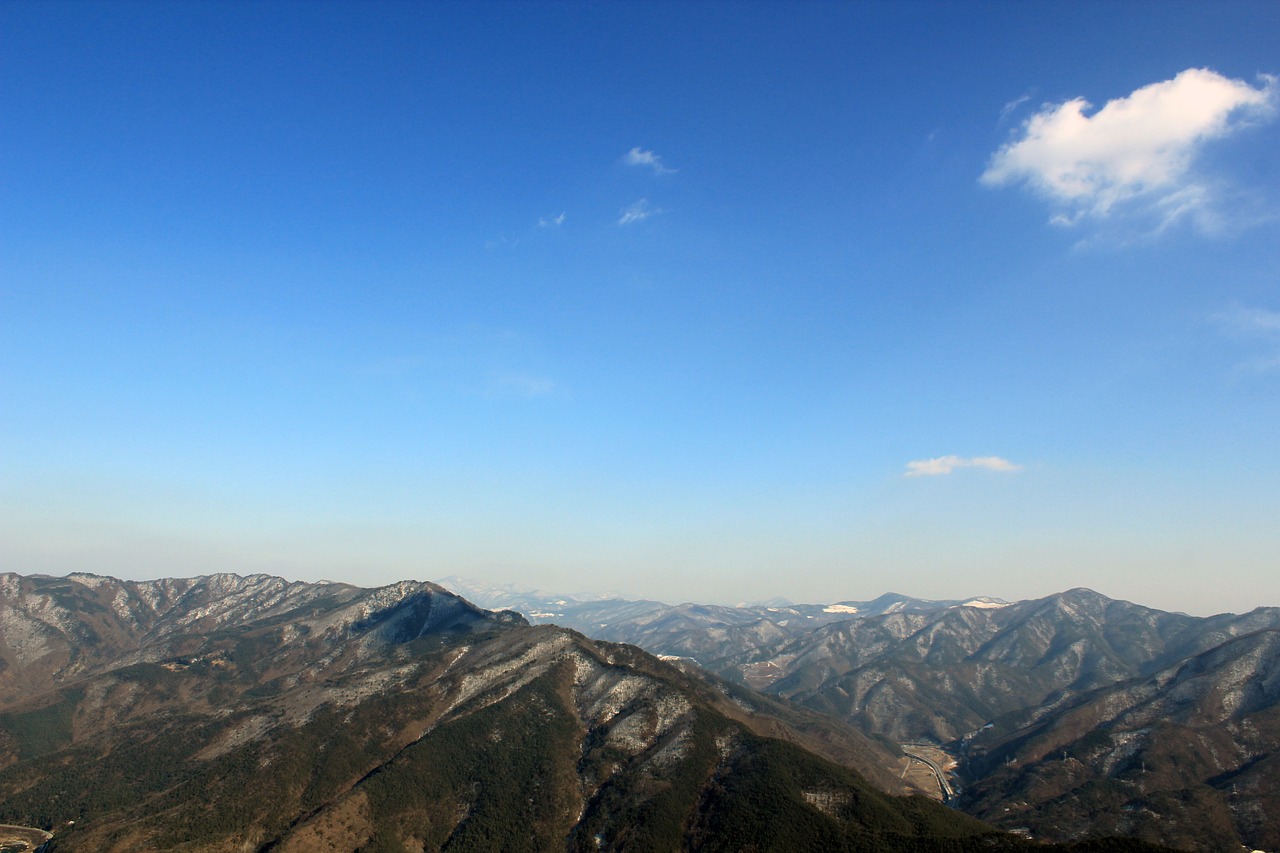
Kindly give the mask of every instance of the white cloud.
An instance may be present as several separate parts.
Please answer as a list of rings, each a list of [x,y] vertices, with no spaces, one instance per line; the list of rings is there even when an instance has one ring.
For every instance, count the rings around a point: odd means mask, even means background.
[[[538,223],[539,227],[545,228],[548,227],[558,227],[562,225],[566,218],[566,214],[562,211],[558,216],[552,217],[544,217],[539,219]]]
[[[675,173],[676,169],[668,168],[663,164],[660,156],[651,151],[642,150],[638,147],[633,147],[622,159],[628,165],[650,167],[656,175]]]
[[[647,199],[642,198],[623,210],[616,224],[622,226],[638,222],[663,212],[659,209],[650,207]]]
[[[1186,69],[1171,80],[1150,84],[1087,115],[1092,105],[1082,98],[1044,106],[1024,123],[1015,138],[995,152],[980,180],[990,186],[1021,184],[1048,198],[1057,207],[1051,221],[1068,227],[1088,218],[1102,218],[1122,210],[1156,219],[1158,231],[1187,218],[1207,232],[1221,225],[1221,215],[1214,210],[1221,192],[1216,183],[1192,170],[1204,144],[1275,116],[1279,88],[1276,77],[1262,75],[1258,86],[1230,79],[1208,69]]]
[[[1009,473],[1021,471],[1022,466],[997,456],[975,457],[966,458],[953,455],[907,462],[905,476],[911,477],[920,476],[935,476],[949,474],[959,468],[981,468],[994,471]]]

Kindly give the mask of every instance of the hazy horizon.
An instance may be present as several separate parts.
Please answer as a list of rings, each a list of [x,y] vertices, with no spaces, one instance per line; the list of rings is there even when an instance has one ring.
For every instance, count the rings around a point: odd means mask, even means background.
[[[133,582],[142,582],[166,579],[193,579],[203,576],[227,574],[245,577],[256,575],[279,577],[289,583],[345,584],[362,587],[392,586],[398,583],[432,582],[472,601],[466,589],[449,581],[460,581],[466,585],[475,584],[515,594],[540,594],[579,598],[584,601],[610,599],[639,601],[644,600],[670,605],[766,606],[780,601],[795,605],[826,605],[850,602],[869,602],[885,596],[902,596],[923,600],[966,600],[999,599],[1008,603],[1045,598],[1079,589],[1089,589],[1106,597],[1156,609],[1202,616],[1218,615],[1226,612],[1241,613],[1269,605],[1259,605],[1243,610],[1229,611],[1201,608],[1188,610],[1158,606],[1145,599],[1130,599],[1089,587],[1065,587],[1008,598],[981,592],[969,594],[943,595],[914,594],[891,588],[877,591],[863,590],[853,594],[843,594],[822,598],[793,598],[780,594],[767,597],[735,597],[722,590],[714,596],[695,599],[673,597],[659,590],[650,594],[610,588],[580,588],[574,589],[542,588],[520,580],[498,581],[481,577],[453,575],[434,577],[405,576],[375,583],[335,577],[306,577],[268,572],[246,572],[231,569],[190,574],[120,575],[88,570],[73,570],[63,573],[34,572],[29,574],[46,577],[73,577],[77,575],[95,575]]]
[[[1152,607],[1202,614],[1280,604],[1280,71],[1280,4],[673,3],[19,2],[0,4],[0,175],[0,570],[145,578],[226,571],[375,584],[458,575],[564,592],[605,589],[666,601],[859,600],[894,591],[921,598],[1033,598],[1080,586]]]

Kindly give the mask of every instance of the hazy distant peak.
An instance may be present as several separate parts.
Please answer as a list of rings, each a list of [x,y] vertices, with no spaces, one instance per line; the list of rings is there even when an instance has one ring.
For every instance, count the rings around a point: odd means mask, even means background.
[[[855,614],[861,612],[859,607],[841,603],[836,604],[828,605],[823,608],[823,611],[827,613],[840,613]]]
[[[782,596],[776,596],[771,598],[763,600],[739,602],[733,606],[741,608],[752,607],[777,608],[785,608],[794,606],[794,602]]]

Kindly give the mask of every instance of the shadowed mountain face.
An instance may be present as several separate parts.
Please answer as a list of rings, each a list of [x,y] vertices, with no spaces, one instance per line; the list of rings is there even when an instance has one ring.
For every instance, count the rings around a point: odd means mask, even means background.
[[[1236,851],[1242,839],[1253,849],[1280,850],[1280,630],[1264,630],[1233,639],[1150,675],[1063,699],[1051,706],[1011,713],[965,741],[966,770],[976,781],[964,797],[967,811],[1008,826],[1051,827],[1055,835],[1102,832],[1149,837],[1200,850]]]
[[[888,797],[898,778],[900,756],[846,727],[694,672],[677,669],[632,647],[596,642],[554,626],[529,627],[518,615],[485,612],[431,584],[404,583],[375,590],[230,575],[136,583],[84,575],[62,578],[2,576],[0,588],[0,821],[53,828],[52,851],[721,850],[1020,850],[1024,843],[919,797]]]
[[[848,721],[898,742],[923,740],[952,745],[966,790],[958,804],[970,813],[1008,828],[1029,827],[1037,837],[1068,839],[1103,833],[1134,835],[1190,849],[1238,850],[1242,842],[1264,849],[1279,849],[1280,777],[1275,753],[1280,742],[1280,697],[1276,688],[1278,608],[1204,618],[1153,610],[1079,589],[1041,599],[996,607],[956,606],[846,620],[769,644],[748,644],[741,652],[708,662],[719,673]]]
[[[1005,713],[1058,703],[1062,698],[1156,673],[1231,639],[1280,625],[1280,609],[1262,609],[1249,614],[1201,618],[1149,609],[1082,589],[998,608],[953,607],[926,613],[898,613],[826,626],[799,638],[716,661],[712,668],[761,689],[843,717],[897,741],[924,739],[944,743],[964,736]]]

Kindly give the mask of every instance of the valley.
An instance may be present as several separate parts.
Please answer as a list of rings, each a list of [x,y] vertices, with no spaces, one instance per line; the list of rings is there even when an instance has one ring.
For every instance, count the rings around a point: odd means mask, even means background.
[[[956,797],[954,782],[957,763],[951,755],[935,745],[918,743],[901,744],[909,763],[904,770],[903,779],[909,779],[927,795],[945,803],[951,803]]]

